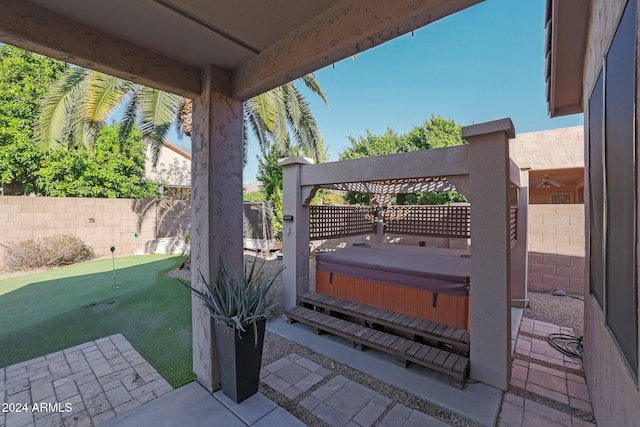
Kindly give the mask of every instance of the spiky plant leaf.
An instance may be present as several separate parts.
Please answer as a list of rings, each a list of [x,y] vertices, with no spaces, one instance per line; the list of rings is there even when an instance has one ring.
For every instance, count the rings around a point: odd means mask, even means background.
[[[101,73],[93,70],[89,75],[88,80],[88,86],[84,109],[84,117],[86,122],[91,128],[98,129],[103,125],[108,117],[119,107],[123,100],[134,88],[135,84],[131,82],[109,75]]]
[[[138,118],[139,116],[140,129],[146,141],[151,144],[153,165],[156,166],[164,138],[169,129],[174,121],[176,113],[181,105],[183,98],[177,95],[171,94],[154,89],[142,86],[140,88]]]
[[[44,149],[54,149],[68,145],[71,134],[82,135],[77,126],[83,127],[81,108],[77,108],[86,91],[86,77],[90,71],[77,67],[71,67],[63,75],[49,90],[42,102],[38,120],[34,129],[34,139],[39,146]]]

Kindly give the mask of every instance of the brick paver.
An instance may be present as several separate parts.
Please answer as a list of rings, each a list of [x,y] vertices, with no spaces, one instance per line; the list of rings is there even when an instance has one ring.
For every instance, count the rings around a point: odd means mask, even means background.
[[[573,334],[570,329],[523,317],[516,343],[512,371],[511,388],[504,396],[499,417],[498,426],[542,426],[586,427],[595,425],[585,419],[593,419],[588,389],[583,375],[581,361],[565,355],[550,346],[545,337],[552,333]],[[576,409],[582,412],[576,416],[570,412]]]
[[[27,410],[23,412],[14,411],[0,415],[0,426],[12,427],[31,426],[89,426],[99,424],[171,391],[172,387],[140,355],[120,333],[41,357],[0,369],[0,402],[19,404]]]

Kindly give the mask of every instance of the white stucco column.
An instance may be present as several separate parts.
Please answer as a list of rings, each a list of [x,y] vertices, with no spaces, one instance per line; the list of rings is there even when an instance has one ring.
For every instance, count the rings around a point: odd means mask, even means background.
[[[297,305],[297,294],[309,290],[309,206],[305,203],[308,196],[304,194],[301,184],[302,166],[314,164],[312,159],[301,157],[290,157],[284,159],[280,159],[278,163],[283,169],[283,257],[285,268],[283,275],[283,299],[284,309],[288,309]]]
[[[518,188],[517,221],[516,231],[517,241],[516,245],[511,250],[511,305],[515,307],[525,307],[528,301],[527,291],[528,285],[528,216],[529,194],[529,166],[525,167],[520,167],[520,188]]]
[[[242,163],[243,151],[243,102],[228,97],[231,75],[226,71],[211,67],[203,70],[202,95],[193,102],[192,158],[192,225],[191,229],[192,239],[192,286],[202,289],[203,285],[200,274],[209,280],[217,275],[221,261],[232,264],[238,273],[242,273],[243,255]],[[211,392],[220,388],[220,376],[218,368],[213,323],[208,311],[199,298],[192,295],[193,371],[201,384]]]
[[[469,177],[471,193],[471,344],[470,348],[471,378],[504,390],[508,388],[511,370],[510,342],[511,338],[510,282],[509,193],[509,169],[508,140],[516,135],[510,118],[470,126],[462,128],[462,135],[469,143]]]

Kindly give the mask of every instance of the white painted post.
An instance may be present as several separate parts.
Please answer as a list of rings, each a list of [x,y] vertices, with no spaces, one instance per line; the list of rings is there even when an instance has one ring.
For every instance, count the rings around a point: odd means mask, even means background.
[[[285,268],[283,275],[283,299],[284,309],[288,309],[297,305],[297,294],[309,290],[309,207],[305,203],[301,182],[302,166],[314,164],[312,159],[301,157],[290,157],[284,159],[280,159],[278,163],[283,169],[283,257]]]
[[[469,177],[471,193],[471,338],[470,355],[471,367],[470,376],[474,379],[504,390],[508,388],[511,370],[510,342],[511,338],[510,282],[509,193],[509,170],[508,139],[515,137],[514,126],[509,118],[470,126],[462,128],[462,135],[469,143]]]
[[[201,290],[204,286],[200,274],[209,280],[217,274],[222,259],[225,263],[231,263],[238,273],[242,273],[243,259],[242,165],[243,149],[243,103],[228,96],[231,79],[230,72],[211,67],[203,70],[202,94],[193,103],[192,161],[192,206],[191,210],[192,258],[192,286]],[[192,295],[193,371],[201,384],[211,392],[220,389],[220,377],[212,318],[200,299]]]

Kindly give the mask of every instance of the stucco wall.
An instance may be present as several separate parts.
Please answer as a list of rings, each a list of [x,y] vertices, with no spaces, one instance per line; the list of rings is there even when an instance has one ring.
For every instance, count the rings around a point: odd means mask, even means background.
[[[121,256],[133,253],[135,248],[141,248],[147,241],[163,237],[183,236],[190,228],[190,210],[188,202],[180,201],[145,199],[141,200],[123,199],[65,198],[9,196],[1,196],[0,201],[0,269],[4,267],[4,244],[10,241],[38,238],[59,234],[74,234],[94,248],[96,256],[110,256],[110,248],[113,244],[116,248],[116,255]],[[140,233],[136,243],[135,233]]]
[[[627,367],[606,325],[600,308],[593,297],[585,297],[585,353],[583,362],[593,408],[599,425],[622,426],[640,425],[640,392],[638,388],[638,379]],[[585,107],[585,123],[588,123],[588,101],[601,68],[603,59],[613,38],[614,33],[626,2],[622,0],[594,0],[592,4],[590,29],[585,62],[583,96]],[[640,102],[636,88],[636,105]],[[584,193],[588,193],[588,181]],[[637,70],[640,68],[636,57]],[[589,262],[587,253],[587,268]],[[635,110],[640,114],[640,109]]]
[[[547,204],[539,205],[531,204],[529,208],[529,240],[528,281],[529,289],[533,291],[552,291],[556,289],[562,289],[571,294],[583,295],[584,291],[585,242],[584,233],[585,216],[583,204],[568,205],[561,205]]]
[[[155,168],[153,167],[151,147],[147,146],[146,156],[147,160],[145,163],[145,176],[155,182],[176,186],[191,186],[191,162],[190,155],[183,150],[171,144],[165,143],[162,147],[160,151],[157,164]]]
[[[509,142],[510,156],[517,164],[530,163],[533,170],[573,168],[584,166],[584,132],[582,126],[572,127],[519,134]]]

